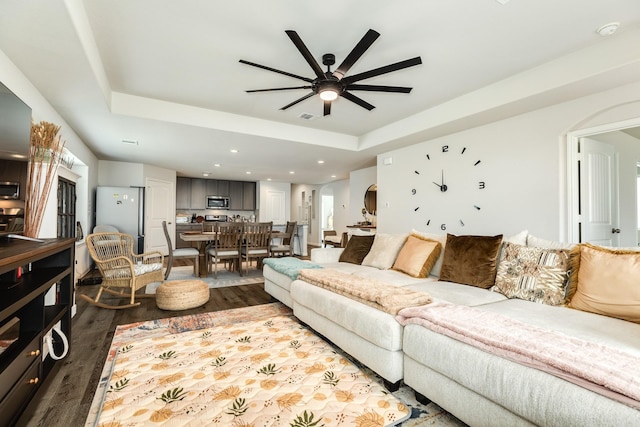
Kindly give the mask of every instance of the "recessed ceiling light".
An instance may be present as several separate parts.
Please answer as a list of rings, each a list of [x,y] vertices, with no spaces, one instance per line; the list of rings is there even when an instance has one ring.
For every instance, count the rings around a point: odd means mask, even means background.
[[[233,153],[237,153],[240,152],[236,149],[231,149],[230,152]]]
[[[209,173],[207,172],[203,172],[203,176],[208,177],[209,175]]]
[[[289,174],[295,174],[295,171],[289,171]]]
[[[336,178],[336,175],[331,175],[331,178]]]
[[[244,172],[248,175],[249,175],[253,172],[249,171]]]
[[[613,22],[606,24],[597,29],[596,32],[600,35],[604,37],[612,35],[616,32],[621,23],[618,22]]]
[[[212,166],[216,167],[220,167],[222,165],[218,163],[216,163]]]
[[[267,178],[267,181],[272,181],[272,178]]]
[[[326,162],[323,160],[318,160],[317,163],[319,164],[323,164]]]

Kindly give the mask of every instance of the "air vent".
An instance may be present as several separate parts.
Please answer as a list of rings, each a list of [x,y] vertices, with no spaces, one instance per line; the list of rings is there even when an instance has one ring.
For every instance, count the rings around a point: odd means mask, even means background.
[[[310,113],[301,113],[298,117],[305,120],[314,120],[317,116],[314,115]]]

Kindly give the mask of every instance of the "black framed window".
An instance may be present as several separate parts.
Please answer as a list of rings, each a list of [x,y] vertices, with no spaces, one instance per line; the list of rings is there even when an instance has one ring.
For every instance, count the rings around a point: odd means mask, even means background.
[[[57,238],[76,238],[76,185],[75,183],[64,178],[59,177],[58,182],[58,198],[57,221]]]

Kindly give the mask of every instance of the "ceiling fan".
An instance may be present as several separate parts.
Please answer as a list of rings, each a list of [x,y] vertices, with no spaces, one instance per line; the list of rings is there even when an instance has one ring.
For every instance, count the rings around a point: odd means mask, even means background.
[[[356,82],[413,66],[423,63],[419,56],[350,76],[346,75],[350,69],[381,34],[370,28],[335,71],[331,72],[331,66],[335,64],[335,55],[328,53],[323,55],[322,62],[328,68],[325,73],[321,68],[297,33],[292,30],[285,31],[294,44],[315,73],[316,77],[312,79],[241,59],[241,63],[274,72],[305,81],[310,84],[302,86],[247,90],[246,93],[304,89],[311,89],[311,92],[284,106],[280,110],[285,110],[300,102],[317,94],[324,102],[324,117],[331,113],[331,103],[340,96],[370,111],[375,107],[352,93],[350,91],[370,91],[404,93],[408,93],[413,89],[409,87],[357,84]]]

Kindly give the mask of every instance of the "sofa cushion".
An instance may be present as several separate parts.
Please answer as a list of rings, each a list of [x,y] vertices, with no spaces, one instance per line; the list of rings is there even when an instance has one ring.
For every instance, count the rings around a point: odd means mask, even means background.
[[[425,238],[418,235],[411,234],[406,240],[395,261],[392,268],[414,277],[423,278],[427,276],[440,255],[442,245],[437,241]]]
[[[510,298],[517,298],[539,303],[557,305],[565,303],[565,294],[569,265],[569,251],[562,249],[546,249],[534,247],[528,247],[513,243],[505,242],[502,249],[494,286],[490,290],[499,292]]]
[[[640,252],[636,251],[613,249],[583,243],[576,246],[571,254],[571,261],[574,270],[572,274],[568,296],[570,300],[568,306],[572,308],[622,319],[640,324],[640,258]]]
[[[366,255],[368,254],[374,240],[374,235],[366,236],[353,235],[348,241],[344,251],[340,254],[339,261],[342,262],[346,262],[354,264],[361,264]]]
[[[440,280],[476,286],[487,289],[494,285],[496,273],[498,252],[502,241],[502,235],[490,236],[474,236],[468,235],[458,236],[447,234],[444,257],[440,276]]]
[[[369,252],[364,259],[362,264],[380,269],[390,269],[395,261],[407,237],[407,234],[392,234],[376,233],[373,244]]]
[[[539,238],[529,234],[527,237],[527,246],[533,247],[537,247],[549,249],[572,249],[574,246],[574,244],[565,242],[555,241]]]

